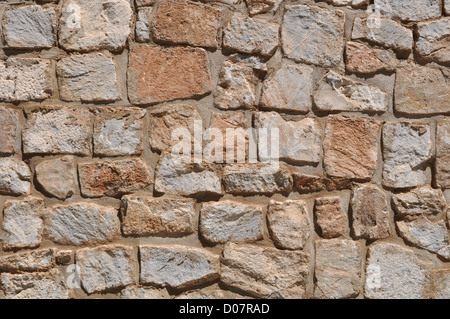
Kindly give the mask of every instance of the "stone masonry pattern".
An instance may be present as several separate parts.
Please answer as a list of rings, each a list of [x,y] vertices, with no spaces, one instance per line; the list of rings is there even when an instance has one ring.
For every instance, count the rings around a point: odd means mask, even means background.
[[[48,0],[34,1],[0,0],[0,299],[54,298],[58,299],[115,298],[161,299],[182,298],[281,298],[304,299],[397,298],[450,299],[450,0]],[[264,163],[263,136],[257,136],[256,162],[250,162],[250,138],[245,132],[249,129],[279,128],[279,165],[275,170]],[[188,132],[191,157],[201,156],[198,163],[173,157],[173,130],[180,128]],[[211,127],[224,135],[210,143],[203,133]],[[230,153],[227,129],[237,130],[242,145],[232,139]],[[207,154],[208,145],[215,149]]]

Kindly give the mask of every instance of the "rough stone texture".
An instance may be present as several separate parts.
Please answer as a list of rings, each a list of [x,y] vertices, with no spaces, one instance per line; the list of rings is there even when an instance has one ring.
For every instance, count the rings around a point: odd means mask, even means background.
[[[63,154],[90,155],[91,151],[92,126],[93,118],[91,113],[86,108],[76,107],[47,107],[43,108],[34,109],[27,113],[27,119],[23,133],[23,151],[27,154],[39,154],[43,153],[50,154]]]
[[[37,247],[41,244],[43,229],[43,221],[41,218],[44,200],[36,197],[28,196],[23,199],[6,201],[4,205],[2,228],[3,232],[2,240],[4,249],[10,249],[33,248]]]
[[[149,287],[143,287],[129,286],[121,291],[120,295],[122,300],[123,299],[170,299],[170,297],[166,289],[160,289]]]
[[[416,114],[420,115],[431,114],[450,114],[450,83],[449,79],[444,77],[441,71],[437,69],[421,66],[413,63],[405,64],[398,68],[396,73],[395,94],[395,111],[402,114]]]
[[[86,197],[99,197],[106,196],[117,197],[140,190],[150,185],[153,181],[153,174],[146,164],[139,158],[108,161],[99,161],[88,163],[78,163],[78,171],[81,189],[81,194]]]
[[[256,102],[256,96],[257,78],[252,67],[242,64],[234,63],[229,61],[225,61],[219,74],[219,79],[215,95],[215,106],[220,109],[225,109],[252,108]]]
[[[370,2],[369,0],[326,0],[327,2],[332,4],[336,6],[351,6],[355,8],[358,8],[367,6]]]
[[[89,294],[96,292],[101,292],[110,289],[117,289],[134,283],[134,278],[136,274],[136,257],[132,246],[115,245],[105,246],[89,249],[83,249],[76,252],[76,261],[80,271],[79,275],[83,289]]]
[[[418,30],[419,38],[415,46],[416,52],[426,60],[432,60],[441,63],[450,63],[450,48],[447,40],[450,35],[450,17],[433,21],[420,23],[418,25]]]
[[[166,154],[162,156],[157,168],[155,179],[155,190],[158,192],[165,193],[171,195],[180,195],[185,196],[194,195],[209,194],[216,195],[221,194],[221,183],[220,178],[217,172],[213,167],[206,165],[187,162],[181,157],[171,157]]]
[[[447,245],[445,246],[439,250],[438,249],[437,255],[446,260],[450,260],[450,245]]]
[[[15,153],[20,135],[19,116],[18,110],[12,108],[4,107],[0,107],[0,135],[2,139],[0,145],[0,155],[7,155]]]
[[[261,107],[269,109],[284,111],[291,111],[295,112],[306,113],[311,109],[312,101],[311,97],[313,89],[312,90],[313,78],[313,68],[306,66],[298,66],[285,64],[279,69],[268,76],[263,83],[262,92],[260,103]]]
[[[263,211],[262,206],[256,205],[244,204],[230,200],[224,200],[226,201],[204,203],[200,214],[200,235],[207,241],[214,244],[219,243],[224,243],[228,241],[239,242],[248,241],[254,241],[262,239],[263,235],[263,228],[262,223]]]
[[[138,155],[142,153],[143,147],[142,143],[143,137],[144,121],[145,111],[140,109],[128,108],[103,108],[97,110],[94,119],[94,131],[93,136],[94,150],[94,154],[102,156],[115,156]]]
[[[75,193],[78,186],[78,181],[75,163],[74,162],[74,158],[70,156],[66,156],[58,159],[45,160],[37,165],[35,166],[36,179],[37,183],[50,195],[62,200],[70,197]]]
[[[152,14],[153,8],[143,8],[138,11],[138,12],[136,24],[136,41],[142,42],[146,42],[150,40],[150,15]]]
[[[368,45],[356,42],[349,41],[346,45],[346,49],[345,53],[346,59],[346,68],[348,72],[360,74],[371,74],[385,72],[394,72],[398,63],[395,55],[392,51],[373,48]]]
[[[444,7],[446,15],[450,15],[450,0],[444,0]]]
[[[325,238],[331,238],[338,237],[344,234],[347,228],[348,220],[347,214],[343,210],[341,205],[341,201],[339,196],[329,196],[325,197],[315,198],[315,215],[317,220],[317,224],[320,228],[322,237]]]
[[[353,222],[351,227],[356,238],[373,239],[380,239],[389,237],[390,233],[389,217],[389,213],[387,197],[383,190],[374,185],[368,184],[357,186],[353,191],[353,196],[351,202]]]
[[[417,21],[426,20],[438,17],[441,15],[441,5],[439,0],[375,0],[375,5],[380,9],[380,16],[395,19],[409,21]]]
[[[60,60],[57,65],[58,84],[60,91],[60,98],[65,101],[80,102],[113,102],[121,99],[120,93],[118,87],[118,81],[116,71],[116,67],[112,58],[107,52],[95,52],[81,55],[74,55]]]
[[[179,236],[193,233],[195,229],[195,202],[193,199],[173,198],[155,198],[145,195],[127,195],[122,198],[125,210],[122,225],[122,231],[125,236]]]
[[[350,189],[352,186],[352,181],[347,178],[329,178],[318,176],[310,175],[299,173],[293,173],[293,181],[294,189],[300,193],[311,193],[325,191],[323,190],[332,191],[346,189]]]
[[[439,269],[433,270],[431,274],[432,286],[435,292],[433,298],[440,299],[450,299],[450,270],[447,268],[441,268],[443,269]]]
[[[447,210],[447,204],[444,195],[440,189],[434,189],[428,186],[414,188],[411,191],[397,194],[393,194],[392,199],[393,207],[396,213],[401,217],[414,217],[422,215],[425,216],[443,216]]]
[[[297,299],[305,297],[306,289],[309,273],[308,263],[310,258],[309,254],[299,251],[286,251],[280,250],[270,247],[261,247],[246,245],[238,245],[231,243],[225,246],[222,259],[221,276],[221,282],[226,285],[244,292],[258,298],[277,298]]]
[[[66,285],[62,274],[59,270],[53,269],[52,271],[41,273],[17,274],[3,273],[0,276],[1,287],[4,292],[7,299],[67,299],[71,297],[71,292]]]
[[[22,272],[49,271],[53,264],[54,249],[44,249],[44,250],[40,250],[28,252],[24,252],[16,253],[11,255],[7,255],[0,257],[0,272],[7,272],[11,273]]]
[[[153,18],[151,31],[154,39],[157,41],[179,44],[185,44],[193,46],[198,46],[212,48],[217,48],[218,29],[220,25],[220,19],[221,11],[213,7],[205,6],[194,2],[181,0],[164,0],[159,6],[158,10]]]
[[[44,9],[40,6],[34,5],[26,6],[14,8],[10,8],[5,11],[5,15],[3,19],[3,33],[8,47],[13,48],[31,48],[35,49],[52,47],[55,42],[55,37],[53,29],[55,12],[53,8]]]
[[[325,299],[342,299],[356,297],[359,293],[362,282],[361,277],[361,268],[362,264],[361,249],[361,244],[352,240],[342,239],[322,240],[315,241],[316,254],[315,259],[315,275],[316,281],[314,293],[314,298]]]
[[[18,102],[31,100],[36,101],[41,101],[50,97],[53,92],[53,82],[52,77],[53,73],[51,65],[51,61],[45,59],[29,58],[15,58],[11,57],[5,61],[0,61],[0,101],[5,102]]]
[[[400,234],[407,242],[419,247],[436,253],[445,246],[449,244],[447,229],[445,223],[442,221],[435,223],[431,222],[425,217],[422,216],[412,221],[397,221],[396,224]]]
[[[363,40],[389,48],[400,53],[407,53],[411,52],[413,45],[413,34],[411,30],[403,26],[398,22],[393,20],[380,18],[379,22],[380,26],[379,28],[369,28],[370,24],[367,19],[362,19],[358,17],[354,20],[352,35],[352,40]]]
[[[155,47],[137,44],[132,46],[129,56],[128,79],[128,92],[131,103],[139,105],[151,104],[180,99],[194,98],[202,96],[211,91],[210,74],[209,76],[208,58],[204,49],[183,47]]]
[[[155,2],[157,0],[136,0],[136,6],[139,7],[148,6],[152,6]]]
[[[264,194],[290,192],[292,185],[292,179],[288,167],[284,165],[280,165],[261,163],[254,164],[235,164],[225,166],[223,172],[223,178],[224,188],[227,193],[236,194]]]
[[[229,50],[237,51],[249,54],[259,54],[265,56],[269,56],[273,54],[278,45],[278,34],[279,26],[261,19],[255,18],[242,17],[234,15],[225,29],[223,35],[223,48]]]
[[[425,297],[428,272],[427,266],[416,256],[412,250],[396,244],[382,242],[371,245],[368,249],[368,259],[366,265],[366,278],[364,290],[364,294],[366,298],[375,299],[421,299]]]
[[[342,111],[365,112],[384,112],[388,111],[388,95],[375,86],[365,84],[331,71],[321,81],[317,91],[316,89],[314,101],[319,111]]]
[[[26,163],[12,157],[7,158],[0,158],[0,194],[11,195],[24,195],[30,193],[31,183],[30,184],[31,176],[31,172],[29,168]]]
[[[268,12],[272,13],[276,12],[279,7],[280,3],[281,5],[282,0],[245,0],[246,3],[248,8],[249,15],[251,16],[259,14]]]
[[[192,145],[195,141],[201,144],[202,143],[201,139],[197,139],[194,135],[194,129],[195,121],[201,121],[202,119],[198,111],[196,106],[192,105],[178,104],[168,105],[147,112],[150,116],[148,134],[150,146],[153,151],[162,152],[171,150],[171,147],[178,143],[178,135],[172,141],[172,133],[177,129],[183,128],[189,130],[191,137]]]
[[[383,180],[383,184],[388,187],[403,188],[418,186],[425,184],[427,180],[426,175],[423,169],[424,164],[432,157],[432,152],[431,129],[430,124],[425,122],[386,122],[383,127],[383,155],[384,159]]]
[[[100,0],[96,1],[86,0],[70,0],[63,2],[61,10],[62,13],[59,22],[59,44],[65,49],[71,51],[95,51],[105,49],[115,51],[121,50],[125,45],[128,37],[131,32],[132,11],[129,0]]]
[[[266,128],[268,132],[266,136],[259,136],[258,141],[259,160],[267,160],[272,157],[268,154],[272,154],[271,146],[271,136],[273,128],[278,128],[279,138],[279,158],[290,162],[316,164],[320,162],[321,158],[321,151],[322,129],[320,124],[316,119],[308,118],[298,121],[285,121],[277,112],[267,112],[263,113],[256,113],[254,119],[254,128]]]
[[[268,59],[267,57],[263,57],[259,56],[244,54],[234,53],[236,54],[233,54],[229,55],[229,60],[232,62],[246,66],[252,68],[256,73],[264,75],[268,70],[267,63]]]
[[[120,222],[117,216],[117,210],[110,206],[105,206],[89,203],[78,202],[65,205],[58,204],[48,209],[46,213],[46,232],[49,239],[58,244],[67,245],[80,245],[88,243],[93,243],[104,242],[112,240],[114,236],[118,235]]]
[[[177,289],[185,289],[215,281],[219,276],[219,256],[212,253],[205,249],[201,249],[192,247],[175,245],[169,246],[149,246],[139,245],[140,261],[140,282],[143,284],[148,284]]]
[[[328,117],[323,145],[324,151],[324,165],[325,171],[329,176],[343,178],[363,180],[370,180],[376,169],[380,139],[380,129],[381,125],[378,121],[367,118],[357,117],[349,117],[337,115],[333,115]]]
[[[64,265],[66,266],[71,264],[73,259],[73,251],[69,250],[58,250],[60,251],[56,251],[54,255],[55,263],[58,265]]]
[[[337,65],[341,60],[344,44],[343,40],[344,30],[345,16],[343,12],[339,10],[332,10],[316,6],[298,5],[288,5],[284,15],[281,35],[283,52],[287,57],[299,62],[303,62],[328,67]]]
[[[450,130],[450,119],[445,119],[437,121],[436,138],[436,161],[435,165],[436,175],[436,186],[444,188],[450,188]]]
[[[311,235],[311,221],[310,223],[308,208],[306,202],[302,200],[289,200],[282,202],[271,200],[269,204],[267,215],[268,225],[272,240],[274,241],[275,246],[281,249],[288,249],[295,250],[304,248]]]

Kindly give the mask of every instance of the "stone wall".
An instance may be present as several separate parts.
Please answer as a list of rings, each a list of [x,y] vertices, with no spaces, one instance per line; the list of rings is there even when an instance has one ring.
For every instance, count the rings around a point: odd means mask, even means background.
[[[450,69],[450,1],[446,0],[216,0],[193,1],[173,0],[39,0],[33,1],[0,1],[2,44],[0,66],[0,298],[450,298],[450,248],[448,236],[450,216]],[[218,138],[211,145],[219,145],[211,155],[228,155],[226,163],[207,156],[204,146],[208,145],[199,129],[279,128],[279,165],[275,168],[263,161],[264,153],[259,152],[260,163],[253,163],[244,151],[243,163],[233,164],[234,157]],[[169,153],[176,143],[170,138],[175,128],[184,127],[192,134],[193,156],[201,161],[179,160]],[[252,139],[240,134],[249,153]]]

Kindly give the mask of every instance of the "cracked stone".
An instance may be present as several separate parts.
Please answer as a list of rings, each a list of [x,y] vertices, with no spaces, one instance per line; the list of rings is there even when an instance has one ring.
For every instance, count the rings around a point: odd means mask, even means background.
[[[439,189],[434,189],[428,186],[414,188],[411,191],[392,195],[393,208],[400,217],[416,217],[421,215],[426,216],[435,216],[444,215],[447,210],[447,204],[443,192]]]
[[[417,27],[419,38],[416,44],[415,48],[421,57],[427,60],[445,64],[450,63],[450,47],[447,40],[450,35],[450,17],[434,20],[436,21],[418,23]]]

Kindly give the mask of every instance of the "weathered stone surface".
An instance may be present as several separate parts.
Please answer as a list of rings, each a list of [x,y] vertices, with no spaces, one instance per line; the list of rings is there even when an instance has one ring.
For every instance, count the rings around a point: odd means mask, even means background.
[[[245,0],[246,3],[248,8],[249,15],[252,16],[258,14],[269,12],[272,13],[276,12],[279,7],[280,3],[281,5],[282,0]]]
[[[135,44],[130,50],[128,74],[128,93],[131,103],[139,105],[151,104],[180,99],[194,98],[202,96],[211,91],[211,85],[208,65],[209,61],[204,49],[183,47],[154,47],[146,45],[139,45]]]
[[[396,224],[400,234],[406,241],[414,245],[436,253],[445,246],[449,244],[447,229],[445,223],[442,221],[435,223],[431,222],[425,217],[421,216],[414,220],[410,221],[397,221]]]
[[[256,18],[241,17],[236,15],[233,15],[223,34],[223,47],[226,49],[249,54],[259,54],[265,56],[269,56],[273,54],[278,45],[278,32],[279,28],[278,24],[270,23],[264,20]]]
[[[447,268],[443,268],[441,269],[436,269],[432,271],[431,275],[432,287],[432,291],[434,291],[434,293],[433,298],[440,299],[450,299],[450,270]]]
[[[54,249],[45,249],[41,250],[26,252],[16,253],[11,255],[7,255],[0,257],[0,272],[10,272],[8,273],[25,272],[48,271],[53,265]]]
[[[254,124],[255,128],[263,128],[267,129],[267,136],[262,135],[258,137],[259,150],[259,158],[261,161],[270,159],[272,153],[270,140],[273,128],[278,128],[279,138],[279,159],[299,163],[318,164],[321,160],[321,150],[322,128],[320,124],[316,119],[308,118],[298,121],[286,121],[276,112],[255,113],[254,120]]]
[[[144,188],[150,185],[153,181],[153,174],[148,166],[139,158],[108,161],[99,161],[88,163],[78,163],[78,171],[82,195],[88,197],[100,197],[105,196],[118,197]]]
[[[177,135],[173,141],[172,139],[172,132],[177,129],[183,128],[189,130],[192,142],[191,146],[195,141],[201,145],[202,140],[200,135],[200,139],[194,136],[194,129],[195,121],[201,121],[202,119],[195,105],[175,104],[173,105],[167,105],[148,112],[150,116],[148,133],[150,146],[153,151],[160,152],[169,151],[171,147],[179,143]]]
[[[136,0],[136,6],[139,7],[148,6],[152,6],[155,2],[157,0]]]
[[[136,40],[140,42],[146,42],[150,40],[150,16],[153,10],[153,8],[143,8],[138,11],[138,12],[136,24]]]
[[[55,205],[47,210],[46,223],[46,232],[49,239],[58,244],[67,245],[79,245],[87,243],[93,243],[110,241],[113,237],[119,233],[120,222],[117,216],[117,211],[114,207],[98,205],[97,204],[80,202],[63,205]]]
[[[302,174],[303,173],[293,173],[293,181],[294,189],[300,193],[311,193],[318,192],[326,190],[331,191],[346,189],[350,189],[352,186],[352,181],[347,178],[329,178],[318,176]]]
[[[52,68],[50,60],[31,58],[10,58],[5,61],[0,61],[0,101],[7,102],[14,101],[12,102],[29,101],[29,100],[38,101],[45,100],[51,96],[53,92]]]
[[[252,55],[236,53],[230,55],[229,58],[230,61],[235,63],[244,65],[248,67],[250,67],[255,71],[260,73],[261,74],[265,74],[268,70],[267,65],[268,57],[264,57]]]
[[[31,183],[30,184],[31,176],[31,172],[29,168],[26,163],[12,157],[7,158],[0,158],[0,194],[11,195],[24,195],[30,193]]]
[[[73,251],[69,250],[58,250],[60,251],[56,251],[54,255],[55,263],[59,265],[66,265],[66,266],[72,263],[73,263]]]
[[[388,203],[386,195],[383,190],[374,185],[367,184],[363,185],[360,185],[353,190],[353,196],[351,201],[353,221],[352,225],[353,233],[357,238],[372,239],[380,239],[389,237],[390,233],[389,216]]]
[[[450,114],[450,84],[450,80],[444,77],[441,70],[422,66],[413,63],[405,64],[398,68],[396,73],[395,94],[395,111],[402,114]]]
[[[214,101],[217,108],[228,110],[229,109],[248,108],[252,108],[256,102],[256,88],[258,80],[252,67],[242,64],[234,63],[229,61],[225,61],[219,74],[219,79],[214,96]]]
[[[445,246],[439,250],[438,250],[437,254],[441,257],[447,260],[450,260],[450,245],[447,245]]]
[[[444,5],[445,13],[446,15],[450,15],[450,0],[444,0]]]
[[[187,162],[181,157],[171,157],[167,154],[161,156],[162,157],[158,165],[155,178],[155,190],[159,192],[174,195],[178,195],[187,196],[191,195],[212,194],[216,195],[221,194],[221,183],[220,178],[217,172],[213,167],[206,165]]]
[[[224,243],[228,241],[238,242],[247,241],[254,241],[262,239],[263,233],[262,217],[263,213],[262,207],[258,205],[248,204],[244,204],[230,200],[224,200],[226,201],[204,203],[202,208],[200,218],[200,231],[202,238],[209,242],[214,244],[219,243]]]
[[[431,128],[429,123],[423,122],[385,122],[383,129],[383,155],[384,159],[383,178],[383,184],[388,187],[401,188],[405,188],[419,186],[425,184],[427,181],[426,173],[422,170],[425,164],[432,156]]]
[[[127,195],[122,198],[125,210],[122,225],[123,234],[127,236],[145,236],[160,235],[179,236],[193,233],[195,229],[195,202],[193,199],[173,198],[154,198],[150,196],[142,195]]]
[[[371,74],[385,72],[394,72],[397,65],[397,60],[395,55],[392,51],[373,48],[368,45],[356,42],[352,42],[348,41],[346,45],[346,70],[353,73],[362,74]]]
[[[441,5],[439,0],[375,0],[375,5],[380,9],[380,16],[395,19],[409,21],[415,21],[426,20],[438,17],[441,15]]]
[[[185,289],[190,287],[208,283],[216,280],[219,276],[219,256],[212,253],[205,249],[201,249],[192,247],[175,245],[169,246],[157,246],[139,245],[140,261],[140,280],[141,284],[148,284],[177,289]]]
[[[72,0],[68,1],[63,1],[61,12],[62,12],[59,23],[59,44],[65,49],[71,51],[93,51],[105,49],[115,51],[121,50],[125,45],[128,37],[131,32],[132,11],[129,0],[102,0],[98,1],[84,0]]]
[[[134,278],[137,271],[137,261],[132,246],[118,245],[112,245],[108,246],[103,246],[90,249],[81,249],[76,252],[76,263],[80,270],[79,275],[83,289],[89,294],[96,292],[101,292],[110,289],[117,289],[134,283]]]
[[[428,272],[426,265],[416,256],[412,250],[395,244],[383,242],[379,242],[370,246],[368,250],[368,256],[366,271],[365,291],[364,293],[366,298],[375,299],[421,299],[425,297]]]
[[[351,6],[355,8],[358,8],[367,6],[370,2],[369,0],[326,0],[327,2],[332,4],[336,6]]]
[[[19,114],[18,110],[12,108],[4,107],[0,107],[0,134],[1,138],[0,149],[0,155],[7,155],[15,153],[20,135]]]
[[[268,208],[267,217],[270,235],[275,244],[278,248],[295,250],[304,248],[311,235],[311,221],[310,223],[308,208],[306,202],[302,200],[289,200],[282,202],[271,200]]]
[[[268,76],[263,83],[260,105],[264,108],[287,111],[292,111],[306,113],[311,109],[312,102],[313,68],[306,66],[289,65],[285,64],[279,69]]]
[[[447,210],[447,204],[444,195],[440,189],[434,189],[428,186],[414,188],[410,191],[405,193],[393,194],[392,199],[393,207],[396,213],[401,217],[409,216],[413,217],[422,215],[427,216],[440,215],[444,215]]]
[[[35,166],[36,180],[41,187],[50,195],[62,200],[70,197],[75,193],[78,185],[76,168],[73,157],[67,156],[56,159],[45,160],[37,165]]]
[[[32,110],[27,113],[27,119],[23,133],[23,150],[25,154],[38,154],[42,153],[53,154],[65,154],[90,155],[91,151],[92,126],[93,118],[92,114],[86,108],[76,107],[47,107]]]
[[[57,64],[58,83],[60,91],[60,98],[65,101],[82,102],[113,102],[121,99],[120,93],[118,87],[118,83],[116,71],[116,67],[112,58],[109,53],[101,52],[95,52],[81,55],[74,55],[61,59]]]
[[[170,297],[166,289],[160,289],[149,287],[143,287],[131,286],[122,290],[120,294],[121,299],[170,299]]]
[[[199,290],[195,290],[187,292],[175,297],[175,299],[195,299],[200,300],[221,299],[250,299],[246,296],[243,296],[239,294],[227,290],[223,290],[215,288],[206,287],[206,288]]]
[[[309,274],[309,254],[299,251],[290,251],[280,250],[270,247],[261,247],[246,245],[238,245],[231,243],[225,246],[222,259],[221,276],[221,282],[229,286],[247,293],[257,298],[282,298],[295,299],[304,298]]]
[[[324,151],[324,167],[327,175],[334,177],[364,180],[370,180],[375,172],[378,158],[378,152],[380,140],[380,132],[381,126],[380,122],[368,118],[356,117],[350,117],[337,115],[333,115],[328,117],[323,145]]]
[[[3,247],[9,249],[34,248],[39,246],[42,239],[43,227],[43,222],[41,218],[42,208],[43,210],[44,200],[36,197],[29,196],[20,200],[5,201],[2,226],[3,234]]]
[[[278,165],[262,163],[257,163],[253,164],[235,164],[224,166],[223,179],[225,191],[232,194],[264,194],[289,192],[292,187],[292,179],[288,167],[284,165]]]
[[[450,123],[450,119],[443,119],[438,121],[437,120],[436,139],[436,160],[435,164],[436,178],[436,186],[444,188],[450,188]]]
[[[336,65],[341,61],[344,45],[343,41],[345,17],[344,12],[337,10],[332,10],[316,6],[298,5],[288,5],[284,15],[281,34],[283,51],[286,56],[298,62],[302,62],[309,63],[326,67]]]
[[[143,145],[142,145],[144,122],[145,111],[141,109],[127,107],[122,109],[116,108],[105,108],[97,109],[94,121],[94,132],[93,136],[94,148],[94,154],[102,156],[115,156],[138,155],[142,153]]]
[[[356,297],[360,292],[360,288],[362,283],[361,276],[361,271],[362,261],[361,254],[362,248],[360,243],[352,240],[342,239],[338,239],[324,240],[322,239],[315,242],[316,253],[315,260],[315,273],[316,281],[314,293],[314,298],[325,299],[343,299]]]
[[[179,44],[187,44],[193,46],[198,46],[212,48],[217,48],[218,44],[217,40],[220,21],[221,10],[212,7],[189,1],[181,0],[165,0],[160,4],[152,22],[152,27],[151,31],[154,39],[158,41]]]
[[[37,5],[28,5],[30,6],[13,7],[6,10],[2,23],[4,37],[8,47],[21,49],[26,48],[40,49],[41,48],[50,48],[55,44],[54,24],[55,10],[52,8],[45,9]]]
[[[225,163],[244,162],[248,156],[247,155],[247,147],[249,144],[249,136],[246,131],[249,127],[248,121],[244,113],[240,113],[236,112],[232,113],[222,113],[214,112],[211,116],[210,126],[211,134],[208,144],[205,147],[203,153],[203,157],[206,162]],[[215,136],[214,130],[218,130],[221,132],[221,136]],[[227,134],[227,130],[232,133]],[[203,137],[206,139],[205,132]]]
[[[347,214],[343,210],[341,206],[341,201],[339,196],[329,196],[315,199],[315,214],[317,221],[317,223],[320,228],[322,237],[325,238],[331,238],[338,237],[344,234],[347,228],[348,220]]]
[[[403,26],[398,22],[393,20],[380,18],[379,20],[379,28],[370,28],[369,25],[368,19],[362,19],[358,17],[354,21],[352,35],[352,40],[365,40],[394,50],[401,53],[407,53],[411,52],[413,45],[413,34],[411,30]]]
[[[0,279],[2,289],[5,293],[7,299],[67,299],[71,297],[70,291],[66,286],[63,275],[59,270],[54,269],[48,272],[24,274],[15,274],[3,273],[0,275]]]
[[[342,111],[365,112],[384,112],[388,111],[388,95],[375,86],[365,84],[339,74],[331,70],[321,81],[319,87],[316,91],[314,101],[319,111]]]
[[[417,29],[418,31],[419,37],[415,47],[417,53],[424,59],[442,63],[450,63],[450,47],[447,40],[450,35],[450,17],[449,17],[429,22],[418,23]]]

